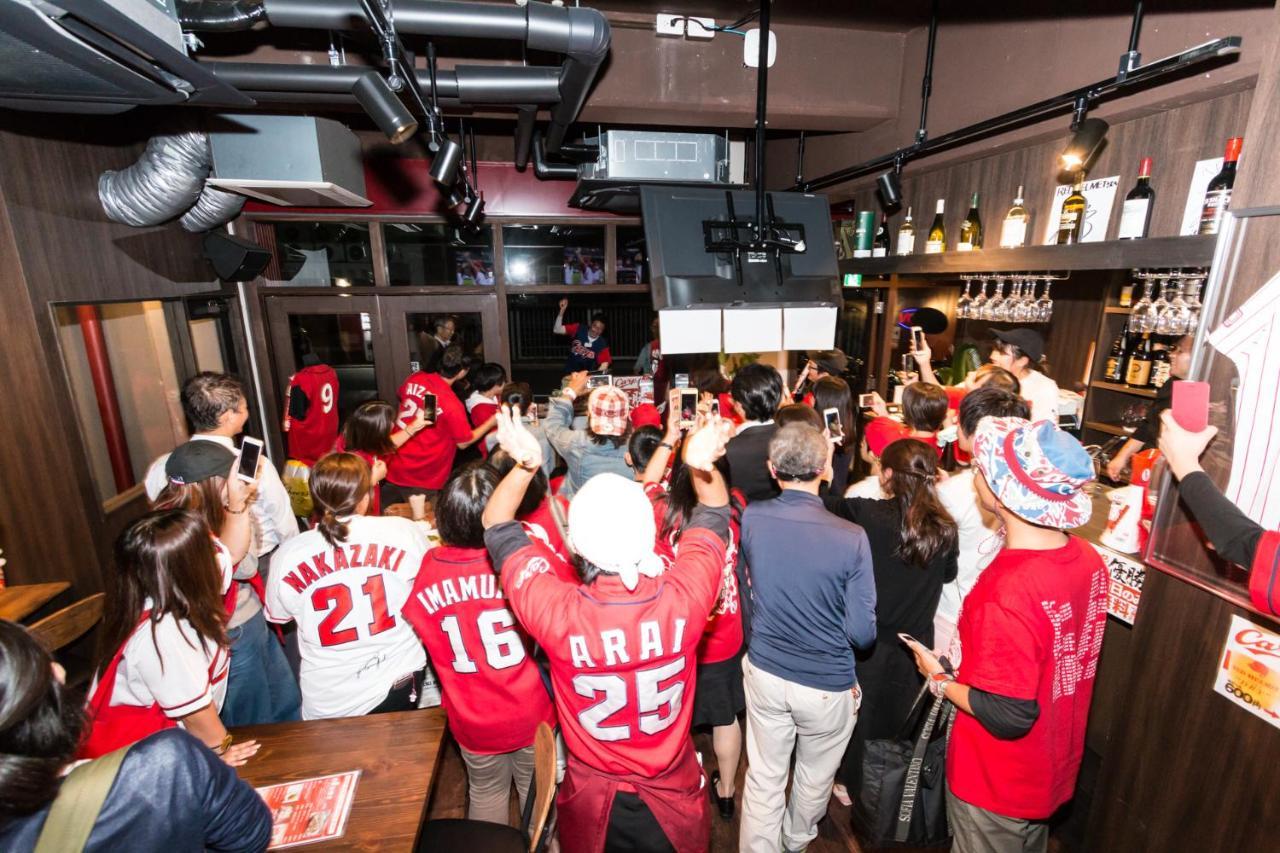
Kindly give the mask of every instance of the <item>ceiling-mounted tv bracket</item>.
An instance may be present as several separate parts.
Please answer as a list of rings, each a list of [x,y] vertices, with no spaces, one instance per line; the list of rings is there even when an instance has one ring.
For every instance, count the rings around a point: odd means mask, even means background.
[[[704,244],[707,253],[730,255],[732,258],[739,287],[744,286],[742,266],[744,254],[747,263],[764,263],[773,262],[778,285],[784,281],[781,260],[781,254],[802,253],[807,250],[804,224],[779,221],[775,213],[772,195],[765,195],[765,209],[768,214],[761,228],[754,220],[738,221],[732,191],[725,190],[727,220],[703,220]]]

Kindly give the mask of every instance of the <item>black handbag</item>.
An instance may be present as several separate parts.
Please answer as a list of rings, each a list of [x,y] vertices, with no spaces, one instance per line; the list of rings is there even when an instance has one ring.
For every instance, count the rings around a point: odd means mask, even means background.
[[[864,747],[861,788],[854,808],[856,821],[866,842],[874,846],[941,846],[950,840],[946,811],[945,757],[948,727],[954,715],[954,706],[942,697],[928,705],[924,702],[929,686],[925,683],[913,704],[898,737],[868,740]],[[919,713],[927,706],[927,715]]]

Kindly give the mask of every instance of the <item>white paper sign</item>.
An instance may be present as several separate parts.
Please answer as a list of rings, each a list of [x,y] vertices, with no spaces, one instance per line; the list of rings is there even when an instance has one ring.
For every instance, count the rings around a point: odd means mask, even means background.
[[[1223,156],[1209,159],[1196,161],[1189,189],[1179,234],[1183,236],[1194,235],[1198,233],[1204,198],[1209,182],[1222,168],[1224,161]]]
[[[664,309],[659,312],[661,350],[663,354],[719,353],[721,345],[721,309]]]
[[[1105,241],[1114,200],[1119,186],[1120,175],[1087,181],[1083,184],[1082,191],[1086,199],[1086,216],[1080,243]],[[1072,189],[1071,185],[1058,185],[1055,191],[1046,225],[1044,245],[1052,245],[1056,243],[1059,222],[1064,201],[1071,193]]]
[[[782,307],[768,308],[725,308],[723,314],[723,352],[728,353],[761,352],[775,352],[782,349]]]
[[[1217,668],[1214,690],[1232,702],[1280,729],[1280,635],[1233,614],[1221,662]]]
[[[836,306],[783,306],[783,339],[782,350],[828,350],[834,347],[837,316],[838,312]]]

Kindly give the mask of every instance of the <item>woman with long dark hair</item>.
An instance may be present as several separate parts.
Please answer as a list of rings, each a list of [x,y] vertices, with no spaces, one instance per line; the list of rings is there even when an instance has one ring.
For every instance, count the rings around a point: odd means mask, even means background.
[[[97,771],[96,761],[66,775],[80,744],[84,716],[82,707],[63,683],[65,672],[23,627],[0,620],[0,849],[14,853],[29,853],[41,840],[56,847],[68,824],[83,820],[92,826],[82,850],[88,853],[111,851],[261,851],[271,839],[271,813],[253,788],[191,735],[178,729],[152,734],[128,748],[97,816],[84,814],[85,804],[76,800],[86,773]],[[49,819],[56,806],[62,818]]]
[[[115,543],[115,571],[107,586],[101,642],[106,662],[89,694],[89,731],[82,749],[82,757],[93,758],[179,724],[230,763],[240,764],[258,749],[253,742],[233,745],[219,714],[227,691],[228,651],[224,597],[231,575],[220,563],[214,540],[201,516],[185,510],[162,510],[148,514],[129,527]]]
[[[817,413],[825,419],[827,410],[835,409],[839,417],[840,433],[830,435],[834,445],[832,463],[833,477],[829,489],[831,494],[843,495],[848,485],[849,473],[856,454],[855,426],[852,391],[844,379],[833,376],[825,376],[817,381],[813,388],[814,401],[813,406]]]
[[[259,572],[258,555],[262,534],[256,515],[250,511],[258,483],[249,483],[236,475],[237,456],[219,443],[194,439],[174,450],[164,466],[169,482],[156,498],[156,509],[183,509],[200,514],[233,565],[235,581],[226,592],[227,636],[231,658],[221,719],[230,727],[298,720],[301,694],[278,639],[269,633],[262,611],[265,587]]]
[[[413,423],[402,429],[396,426],[397,411],[393,405],[383,400],[370,400],[363,403],[347,416],[333,451],[352,453],[363,459],[370,468],[373,490],[369,515],[381,516],[380,484],[387,474],[387,459],[412,437],[429,425],[425,410],[417,409]]]
[[[275,623],[297,622],[301,660],[302,716],[306,720],[415,709],[427,662],[421,643],[400,614],[430,544],[424,524],[398,517],[366,515],[373,497],[369,466],[353,453],[334,453],[319,459],[310,474],[310,492],[320,519],[316,527],[284,543],[275,556],[266,592],[266,618]]]
[[[912,656],[896,635],[906,633],[932,648],[934,617],[944,584],[957,578],[958,528],[937,494],[938,456],[933,447],[914,439],[899,439],[886,446],[881,457],[881,485],[889,499],[826,497],[824,501],[829,511],[863,527],[869,539],[876,589],[877,642],[869,654],[859,655],[856,666],[863,693],[861,711],[838,777],[854,798],[861,782],[863,746],[867,740],[893,737],[898,732],[921,685]]]

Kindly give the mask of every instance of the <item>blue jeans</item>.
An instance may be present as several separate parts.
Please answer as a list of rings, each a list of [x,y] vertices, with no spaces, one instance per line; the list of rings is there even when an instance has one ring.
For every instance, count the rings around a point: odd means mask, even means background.
[[[228,631],[230,642],[230,666],[226,696],[220,716],[225,726],[230,727],[299,720],[301,698],[299,688],[278,639],[269,632],[264,613],[260,610],[245,623]]]

